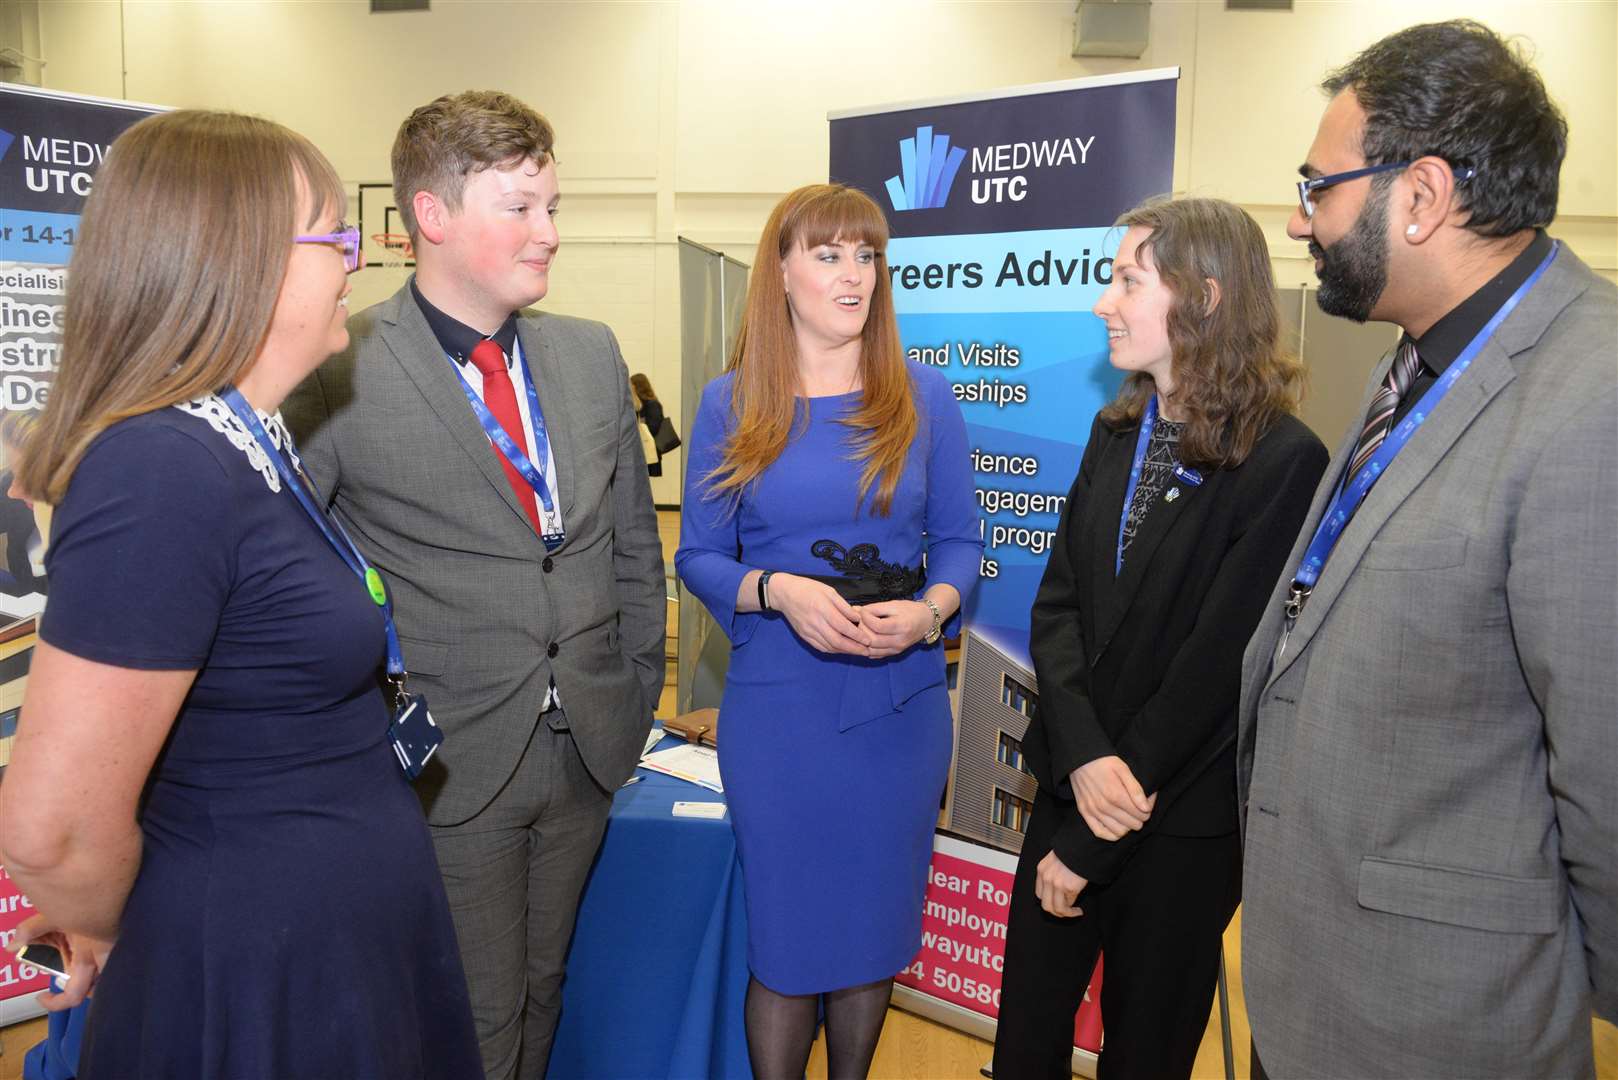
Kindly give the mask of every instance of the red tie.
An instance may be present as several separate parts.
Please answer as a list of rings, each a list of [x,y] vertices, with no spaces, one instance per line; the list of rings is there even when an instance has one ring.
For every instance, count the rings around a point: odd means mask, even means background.
[[[504,352],[496,342],[487,339],[477,343],[469,359],[483,376],[483,400],[489,411],[511,439],[529,457],[529,449],[513,386],[507,368]],[[537,532],[542,532],[534,490],[500,450],[492,447],[500,461],[519,503],[523,507]]]

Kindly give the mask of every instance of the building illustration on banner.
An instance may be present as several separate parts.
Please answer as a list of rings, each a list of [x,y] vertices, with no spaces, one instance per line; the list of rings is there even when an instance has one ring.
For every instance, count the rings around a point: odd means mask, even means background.
[[[965,630],[957,681],[956,735],[942,827],[951,833],[1014,855],[1020,851],[1037,786],[1022,754],[1022,741],[1039,702],[1034,674],[973,630]]]
[[[966,153],[964,148],[952,146],[949,134],[934,134],[931,125],[917,127],[914,137],[901,139],[899,145],[901,175],[888,178],[885,186],[895,212],[912,210],[941,208],[945,206],[955,179]]]

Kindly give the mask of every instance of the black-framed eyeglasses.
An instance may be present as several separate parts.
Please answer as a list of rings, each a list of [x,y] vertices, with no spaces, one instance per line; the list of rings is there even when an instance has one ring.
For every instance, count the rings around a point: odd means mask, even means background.
[[[335,232],[327,234],[299,235],[294,238],[295,243],[315,243],[331,245],[337,248],[343,256],[345,269],[349,274],[363,268],[364,262],[360,233],[357,227],[339,222]]]
[[[1300,204],[1305,218],[1312,218],[1315,210],[1312,193],[1358,178],[1406,168],[1415,162],[1404,161],[1377,165],[1298,181],[1297,187]],[[1472,179],[1478,171],[1472,167],[1465,167],[1454,171],[1456,182],[1463,182]]]

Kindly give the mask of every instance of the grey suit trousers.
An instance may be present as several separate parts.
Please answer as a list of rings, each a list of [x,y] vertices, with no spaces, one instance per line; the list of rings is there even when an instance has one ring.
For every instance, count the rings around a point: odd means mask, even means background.
[[[602,836],[613,798],[587,771],[561,709],[542,716],[511,779],[482,813],[461,824],[430,827],[466,970],[477,975],[468,982],[477,1033],[488,1080],[541,1080],[545,1075],[559,1013],[565,961],[580,896]]]

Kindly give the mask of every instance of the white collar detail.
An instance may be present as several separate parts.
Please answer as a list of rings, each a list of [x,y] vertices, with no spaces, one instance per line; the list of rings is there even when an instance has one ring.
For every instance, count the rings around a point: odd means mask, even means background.
[[[280,492],[282,485],[278,469],[243,422],[217,394],[210,394],[173,404],[174,408],[203,419],[216,431],[224,435],[234,447],[246,455],[250,464],[261,476],[271,492]],[[273,445],[289,457],[295,470],[301,470],[301,464],[279,410],[272,415],[260,410],[255,410]]]

